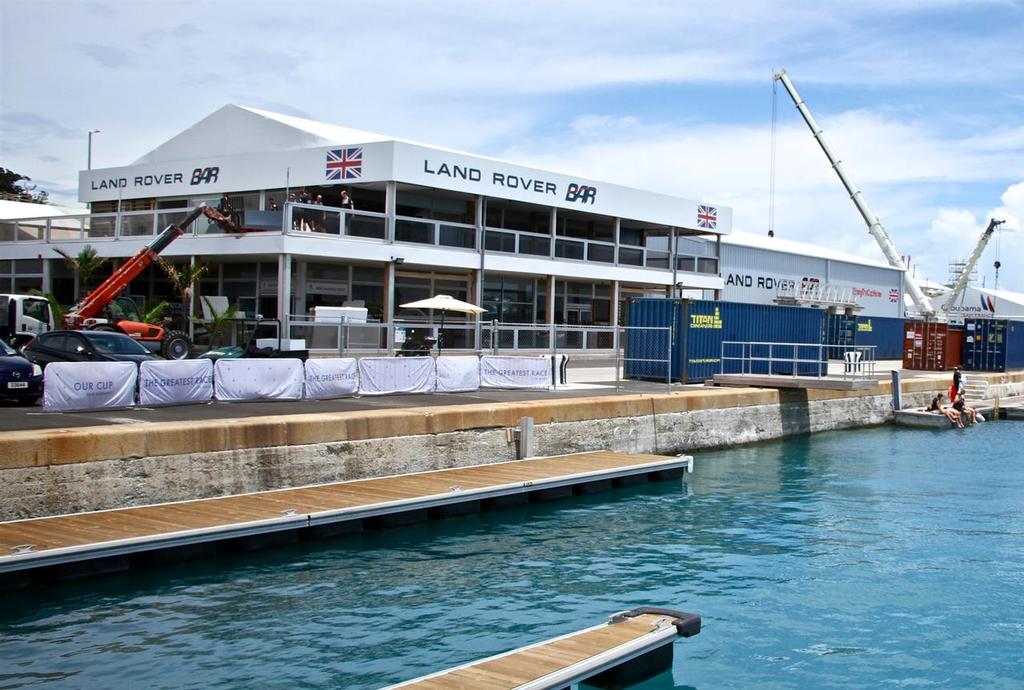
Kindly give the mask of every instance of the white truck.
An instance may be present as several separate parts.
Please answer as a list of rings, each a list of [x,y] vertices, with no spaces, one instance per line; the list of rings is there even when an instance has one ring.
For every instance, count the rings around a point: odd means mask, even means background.
[[[53,330],[55,326],[54,317],[48,300],[43,296],[16,294],[0,294],[0,338],[17,349],[39,334]]]

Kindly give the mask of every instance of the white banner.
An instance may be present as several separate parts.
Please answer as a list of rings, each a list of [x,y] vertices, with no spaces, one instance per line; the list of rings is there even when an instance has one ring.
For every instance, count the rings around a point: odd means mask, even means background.
[[[357,367],[355,358],[335,358],[331,359],[308,359],[305,363],[305,373],[306,397],[317,399],[354,395],[358,389]]]
[[[482,387],[489,388],[526,388],[547,387],[551,385],[551,362],[547,356],[533,357],[482,356],[480,366],[480,375]]]
[[[474,391],[480,389],[480,362],[477,356],[439,356],[436,360],[436,373],[437,377],[436,390],[442,392]]]
[[[304,370],[302,360],[290,358],[274,359],[244,359],[218,359],[215,366],[215,397],[219,400],[231,400],[236,401],[266,399],[297,400],[303,398]]]
[[[154,361],[143,361],[139,368],[139,405],[160,405],[190,403],[205,403],[213,398],[213,361],[206,359]]]
[[[372,395],[395,393],[427,393],[433,391],[435,386],[435,370],[433,357],[384,357],[362,358],[358,361],[359,380],[360,384],[359,389],[361,394]]]
[[[52,362],[44,369],[44,410],[69,410],[134,406],[138,371],[136,362]]]

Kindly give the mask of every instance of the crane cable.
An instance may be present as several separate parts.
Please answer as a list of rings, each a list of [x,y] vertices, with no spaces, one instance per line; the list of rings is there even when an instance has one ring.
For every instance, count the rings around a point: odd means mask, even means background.
[[[993,265],[995,270],[994,285],[994,291],[998,291],[999,271],[1001,267],[1001,233],[999,228],[996,228],[995,233],[996,231],[996,257]]]
[[[768,236],[774,236],[775,197],[776,165],[777,125],[777,81],[773,76],[772,81],[772,97],[771,118],[770,141],[770,171],[769,194],[768,225]]]

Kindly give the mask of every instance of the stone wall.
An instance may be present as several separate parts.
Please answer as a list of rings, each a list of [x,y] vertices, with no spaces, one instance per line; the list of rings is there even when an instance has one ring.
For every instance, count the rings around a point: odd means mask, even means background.
[[[0,462],[0,520],[6,520],[221,496],[338,481],[515,460],[515,446],[508,443],[506,431],[526,415],[535,418],[535,453],[544,456],[603,449],[625,452],[675,454],[817,432],[882,424],[891,416],[888,382],[870,392],[745,389],[709,389],[659,395],[630,395],[525,402],[213,421],[199,424],[150,424],[7,434],[7,447],[14,451]],[[949,378],[940,376],[904,382],[904,407],[924,407]],[[992,377],[989,392],[1004,397],[1024,394],[1024,375]]]

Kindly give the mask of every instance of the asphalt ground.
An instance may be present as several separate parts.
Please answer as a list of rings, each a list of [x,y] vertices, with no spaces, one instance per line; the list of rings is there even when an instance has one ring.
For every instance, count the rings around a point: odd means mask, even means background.
[[[704,388],[702,384],[673,384],[670,389],[664,382],[622,380],[617,391],[613,367],[593,367],[588,368],[570,368],[568,372],[569,383],[552,389],[514,390],[484,389],[467,393],[444,393],[368,396],[361,396],[325,400],[228,402],[214,401],[205,404],[92,410],[72,412],[46,412],[40,404],[29,407],[19,406],[13,403],[0,402],[0,432],[141,423],[187,421],[317,413],[344,412],[436,406],[495,403],[578,398],[622,394],[657,393]],[[879,362],[877,379],[889,379],[889,369]],[[937,372],[906,372],[905,376],[932,375]]]

